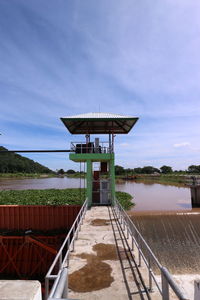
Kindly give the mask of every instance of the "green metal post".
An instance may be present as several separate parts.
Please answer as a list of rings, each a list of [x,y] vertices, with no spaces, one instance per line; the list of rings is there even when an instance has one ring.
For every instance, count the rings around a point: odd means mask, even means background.
[[[87,160],[87,194],[88,202],[88,206],[91,207],[92,203],[92,162],[91,160]]]
[[[111,157],[109,164],[110,164],[109,168],[109,172],[111,183],[111,195],[112,203],[110,204],[114,205],[115,193],[115,171],[114,156],[114,152],[113,154],[112,152]]]

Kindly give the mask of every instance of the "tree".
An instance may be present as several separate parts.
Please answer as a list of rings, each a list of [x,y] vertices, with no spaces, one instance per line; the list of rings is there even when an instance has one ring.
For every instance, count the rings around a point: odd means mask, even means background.
[[[142,172],[143,174],[147,174],[160,173],[160,170],[152,166],[146,166],[142,168]]]
[[[115,168],[115,174],[118,175],[123,175],[125,171],[123,167],[118,165],[116,165]]]
[[[73,169],[69,169],[69,171],[68,169],[66,173],[69,174],[75,174],[76,173]]]
[[[189,173],[198,174],[200,173],[200,165],[192,165],[188,167],[188,171]]]
[[[160,169],[162,174],[168,174],[173,172],[172,168],[169,166],[163,165]]]
[[[64,173],[65,173],[63,169],[59,169],[61,170],[58,170],[58,174],[60,175],[64,175]]]
[[[142,174],[142,168],[140,167],[136,168],[133,169],[134,173],[138,174]]]

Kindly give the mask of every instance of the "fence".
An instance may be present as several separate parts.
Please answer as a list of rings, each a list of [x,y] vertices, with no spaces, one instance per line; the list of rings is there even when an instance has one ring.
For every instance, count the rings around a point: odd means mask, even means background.
[[[67,299],[68,291],[68,286],[67,282],[68,278],[68,271],[69,257],[70,251],[74,251],[74,243],[76,238],[77,240],[79,230],[86,212],[88,203],[87,199],[86,199],[73,224],[62,245],[45,277],[45,299],[51,300],[64,298]],[[53,285],[50,291],[50,281],[53,281]]]
[[[161,265],[144,239],[130,218],[124,210],[117,200],[115,200],[115,206],[114,208],[116,215],[123,227],[127,232],[127,238],[131,237],[132,251],[136,246],[138,253],[138,266],[141,266],[142,259],[147,268],[148,272],[149,282],[149,290],[152,291],[153,285],[153,281],[161,295],[163,300],[170,300],[170,294],[169,292],[171,288],[179,300],[188,300],[188,298],[175,282],[172,276],[166,268]],[[154,264],[160,272],[161,286],[153,271],[152,267]],[[144,254],[145,251],[145,256]]]
[[[92,142],[87,144],[82,142],[71,142],[71,148],[70,146],[71,151],[77,153],[77,154],[86,153],[112,153],[112,151],[110,147],[108,142],[100,142],[98,146],[97,146]]]

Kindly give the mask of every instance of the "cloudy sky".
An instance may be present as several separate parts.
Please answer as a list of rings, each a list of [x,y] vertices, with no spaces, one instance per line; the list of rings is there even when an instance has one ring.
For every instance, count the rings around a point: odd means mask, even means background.
[[[116,136],[116,163],[128,167],[151,165],[159,167],[166,163],[176,169],[184,169],[193,164],[200,164],[200,6],[200,2],[195,0],[139,0],[95,0],[0,0],[0,120],[1,144],[9,149],[68,149],[71,140],[81,140],[80,136],[71,136],[66,130],[59,118],[63,116],[97,111],[132,115],[140,118],[130,135]],[[26,155],[53,169],[64,168],[76,168],[76,163],[70,162],[67,154],[30,154]]]

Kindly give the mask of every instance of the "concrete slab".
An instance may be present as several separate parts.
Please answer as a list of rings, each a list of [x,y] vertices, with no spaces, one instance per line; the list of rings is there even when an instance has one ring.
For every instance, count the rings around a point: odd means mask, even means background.
[[[114,235],[113,237],[112,228],[109,220],[108,207],[94,207],[87,211],[85,219],[80,231],[78,240],[75,243],[75,250],[70,256],[69,274],[71,274],[75,271],[80,269],[87,264],[87,259],[80,258],[78,255],[85,253],[94,255],[94,265],[95,263],[95,258],[97,258],[97,253],[93,250],[93,246],[101,243],[106,244],[115,244]],[[70,290],[69,293],[69,297],[73,299],[86,299],[90,300],[107,299],[124,299],[124,300],[128,299],[122,275],[119,261],[106,260],[102,261],[107,264],[111,267],[111,276],[114,279],[110,286],[110,287],[83,293]],[[95,226],[91,225],[91,222],[97,219],[103,219],[108,220],[109,225],[101,226]],[[69,278],[69,288],[70,286],[70,276]]]
[[[114,253],[107,251],[107,246],[105,245],[115,245],[115,241],[107,207],[92,207],[86,214],[78,239],[75,243],[75,251],[71,253],[69,263],[69,298],[74,299],[97,300],[101,299],[118,300],[124,300],[129,299],[128,296],[119,260],[115,258]],[[104,275],[105,269],[102,264],[102,274],[98,272],[102,262],[108,265],[111,269],[110,278],[106,272]],[[107,254],[100,251],[95,251],[95,249],[103,245]],[[104,287],[105,282],[102,279],[109,278],[108,286]],[[102,223],[100,226],[94,226],[95,220],[98,220],[97,224]],[[157,293],[155,293],[153,299],[159,299]],[[141,299],[139,295],[134,295],[134,299]],[[105,221],[106,222],[99,222],[99,218]],[[107,255],[111,258],[106,260],[106,255]],[[144,272],[144,278],[148,275]],[[100,274],[97,278],[97,273]],[[109,282],[111,276],[112,280]],[[115,251],[117,256],[116,249]]]
[[[42,300],[41,289],[41,285],[39,281],[23,280],[0,280],[0,300]]]

